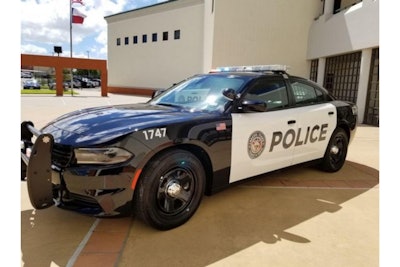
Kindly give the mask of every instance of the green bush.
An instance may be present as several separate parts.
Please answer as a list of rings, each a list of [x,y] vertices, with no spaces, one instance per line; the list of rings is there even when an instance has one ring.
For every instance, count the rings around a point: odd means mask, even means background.
[[[42,89],[23,89],[21,90],[21,94],[49,94],[56,95],[56,90],[44,89],[42,86]],[[71,94],[71,90],[64,90],[63,95]],[[75,91],[73,91],[72,94],[77,95],[79,94]]]

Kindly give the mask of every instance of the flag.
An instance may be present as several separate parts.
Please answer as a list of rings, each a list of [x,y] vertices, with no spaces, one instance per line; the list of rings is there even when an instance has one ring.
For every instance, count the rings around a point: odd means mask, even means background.
[[[216,126],[216,130],[218,131],[222,131],[226,130],[226,123],[224,122],[220,123],[217,123]]]
[[[78,9],[74,8],[72,8],[72,23],[83,24],[84,19],[86,16],[85,14],[81,13]]]
[[[71,4],[77,3],[83,5],[85,4],[81,1],[83,0],[71,0]]]

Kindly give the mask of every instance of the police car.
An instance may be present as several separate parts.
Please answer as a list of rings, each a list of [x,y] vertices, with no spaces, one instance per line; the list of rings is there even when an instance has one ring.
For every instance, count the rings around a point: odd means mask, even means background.
[[[209,73],[193,76],[154,96],[146,103],[89,108],[70,113],[60,117],[39,130],[29,120],[21,123],[21,152],[23,177],[27,177],[29,197],[34,208],[43,209],[53,205],[97,216],[117,216],[132,211],[136,216],[157,229],[166,230],[182,225],[189,220],[199,206],[203,195],[219,191],[238,181],[301,163],[314,162],[327,172],[339,171],[345,162],[348,146],[355,134],[357,118],[357,108],[354,104],[337,100],[322,87],[306,79],[289,75],[285,66],[277,65],[262,65],[258,66],[239,66],[219,68]]]

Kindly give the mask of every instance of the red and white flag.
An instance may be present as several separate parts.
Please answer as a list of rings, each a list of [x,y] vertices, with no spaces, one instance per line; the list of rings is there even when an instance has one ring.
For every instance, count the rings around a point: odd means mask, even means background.
[[[85,17],[86,19],[86,15],[82,13],[77,9],[76,8],[72,8],[72,23],[81,24],[83,24],[84,20]]]
[[[71,2],[72,4],[77,3],[83,5],[85,4],[81,1],[83,0],[71,0]]]

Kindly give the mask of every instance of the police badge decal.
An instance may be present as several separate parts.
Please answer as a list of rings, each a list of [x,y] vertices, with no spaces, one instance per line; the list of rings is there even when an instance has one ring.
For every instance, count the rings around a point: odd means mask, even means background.
[[[248,154],[251,159],[254,159],[261,155],[265,147],[265,138],[264,134],[260,131],[254,131],[250,136],[248,142]]]

